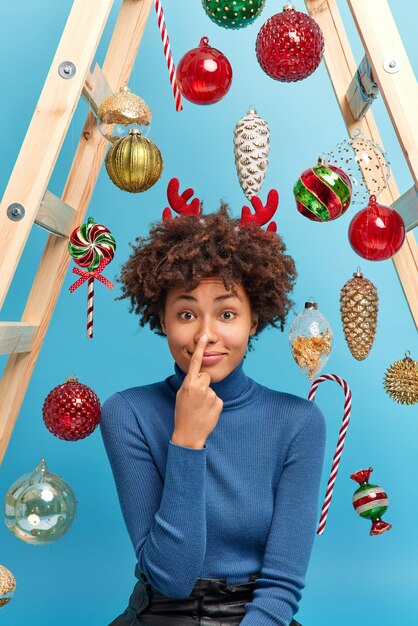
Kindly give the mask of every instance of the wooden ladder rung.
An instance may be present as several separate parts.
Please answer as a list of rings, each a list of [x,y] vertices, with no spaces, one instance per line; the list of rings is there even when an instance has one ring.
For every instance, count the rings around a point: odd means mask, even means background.
[[[66,203],[60,198],[56,196],[47,190],[42,201],[35,220],[35,223],[46,230],[50,233],[62,237],[70,235],[74,226],[77,211]]]
[[[0,322],[0,354],[26,353],[31,351],[38,326],[19,321],[21,322]]]
[[[113,94],[113,91],[99,65],[96,63],[93,73],[89,73],[84,85],[82,93],[83,97],[94,113],[97,118],[98,113],[98,108],[104,99]]]

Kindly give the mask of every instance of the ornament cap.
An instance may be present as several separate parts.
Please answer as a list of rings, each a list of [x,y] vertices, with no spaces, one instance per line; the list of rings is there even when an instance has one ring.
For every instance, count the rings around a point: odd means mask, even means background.
[[[199,47],[208,47],[209,45],[209,38],[206,36],[205,36],[201,38],[199,43]]]
[[[283,6],[283,11],[288,11],[295,10],[295,6],[290,2]]]
[[[305,309],[318,309],[318,303],[314,301],[307,301],[309,302],[305,302]]]

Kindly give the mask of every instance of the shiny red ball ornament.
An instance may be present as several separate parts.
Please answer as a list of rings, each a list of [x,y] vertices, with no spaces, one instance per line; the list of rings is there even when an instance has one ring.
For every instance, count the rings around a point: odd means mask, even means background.
[[[57,437],[69,441],[73,441],[85,438],[92,433],[99,423],[101,416],[101,405],[98,397],[88,386],[78,382],[78,379],[69,377],[66,382],[52,389],[45,399],[42,410],[42,414],[44,422],[49,431]]]
[[[205,105],[216,103],[224,97],[230,88],[232,80],[232,69],[231,65],[226,57],[223,53],[209,45],[209,39],[206,37],[202,37],[198,48],[194,48],[183,55],[177,66],[176,78],[179,89],[183,96],[188,100],[196,104]]]
[[[305,13],[297,11],[291,3],[284,7],[283,12],[274,15],[265,22],[259,31],[256,42],[256,56],[261,67],[267,75],[276,80],[284,82],[295,82],[306,78],[313,73],[321,61],[324,47],[324,39],[321,29],[314,19]]]
[[[400,250],[406,236],[404,220],[394,209],[377,203],[375,195],[371,195],[368,206],[357,213],[353,218],[349,226],[348,234],[351,246],[358,255],[368,260],[376,261],[389,259]]]

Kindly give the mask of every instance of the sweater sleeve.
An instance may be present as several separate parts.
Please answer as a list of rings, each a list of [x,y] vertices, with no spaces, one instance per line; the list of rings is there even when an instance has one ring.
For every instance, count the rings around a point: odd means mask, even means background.
[[[246,605],[246,613],[240,626],[288,626],[297,610],[305,583],[305,577],[311,553],[318,520],[318,502],[320,482],[324,458],[326,429],[324,417],[317,405],[309,401],[307,418],[301,431],[296,434],[289,447],[275,495],[273,516],[266,545],[261,573],[261,577],[256,580],[253,601]]]
[[[123,517],[134,548],[140,570],[145,574],[152,586],[168,597],[183,598],[190,594],[203,564],[206,550],[206,476],[207,448],[193,449],[175,444],[170,440],[168,446],[165,475],[163,482],[139,423],[126,399],[118,391],[103,403],[100,430],[113,475]]]

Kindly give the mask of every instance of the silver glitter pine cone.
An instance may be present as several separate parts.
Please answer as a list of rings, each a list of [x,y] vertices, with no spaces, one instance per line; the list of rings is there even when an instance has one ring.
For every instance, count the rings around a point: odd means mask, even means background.
[[[394,400],[399,403],[410,405],[418,403],[418,361],[412,359],[409,355],[409,351],[406,351],[405,358],[394,362],[387,370],[384,379],[384,385],[386,393]]]
[[[258,194],[263,184],[268,164],[270,145],[270,132],[268,124],[264,119],[260,117],[254,109],[251,109],[246,116],[239,120],[236,125],[234,131],[234,145],[235,163],[240,184],[244,193],[249,200],[254,196]]]
[[[371,281],[363,276],[362,272],[358,271],[353,274],[353,278],[349,279],[343,287],[340,296],[340,310],[345,338],[352,356],[358,360],[364,360],[368,355],[374,342],[377,327],[378,305],[378,296],[377,289]]]

